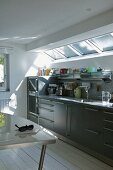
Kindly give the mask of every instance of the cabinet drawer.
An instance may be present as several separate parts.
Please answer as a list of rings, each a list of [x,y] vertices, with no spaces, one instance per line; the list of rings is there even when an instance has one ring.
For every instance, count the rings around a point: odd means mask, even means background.
[[[113,112],[109,111],[104,111],[104,120],[108,120],[113,122]]]
[[[53,101],[44,99],[39,99],[39,104],[43,104],[50,105],[50,106],[54,105]]]
[[[104,127],[109,129],[112,130],[113,130],[113,121],[108,120],[104,120]]]
[[[38,110],[40,117],[41,117],[52,120],[54,120],[54,111],[52,110],[48,110],[44,108],[40,108],[40,106]]]
[[[39,117],[39,125],[40,125],[48,129],[53,130],[54,124],[54,122],[50,120],[45,119],[41,117]]]
[[[87,128],[83,130],[85,131],[84,132],[83,137],[84,137],[83,142],[84,145],[89,148],[99,152],[102,148],[101,147],[101,135],[100,131],[99,131],[96,129],[97,130],[93,129]]]
[[[104,141],[103,139],[104,143],[104,147],[103,150],[105,155],[113,159],[113,131],[106,128],[104,128]]]
[[[54,105],[53,104],[49,104],[39,103],[38,106],[46,109],[52,111],[50,110],[54,110]]]

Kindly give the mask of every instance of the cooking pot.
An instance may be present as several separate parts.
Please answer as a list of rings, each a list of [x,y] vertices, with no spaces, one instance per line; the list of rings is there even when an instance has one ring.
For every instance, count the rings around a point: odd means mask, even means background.
[[[74,94],[75,98],[81,98],[81,88],[80,87],[76,87],[78,88],[74,89]]]

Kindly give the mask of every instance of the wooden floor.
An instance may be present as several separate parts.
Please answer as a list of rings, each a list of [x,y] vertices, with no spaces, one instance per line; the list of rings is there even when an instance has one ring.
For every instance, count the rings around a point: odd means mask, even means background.
[[[55,144],[48,145],[46,152],[46,154],[44,164],[44,170],[113,170],[113,167],[111,167],[102,162],[87,154],[59,140],[57,140],[59,141]],[[41,145],[35,145],[33,146],[16,149],[14,149],[0,150],[0,170],[38,170],[38,164],[40,155],[40,151]]]

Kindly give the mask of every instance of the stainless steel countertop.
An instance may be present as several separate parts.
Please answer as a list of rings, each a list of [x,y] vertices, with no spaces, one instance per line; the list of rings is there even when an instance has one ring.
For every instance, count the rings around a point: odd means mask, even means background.
[[[76,103],[85,104],[89,105],[98,106],[106,108],[112,108],[113,110],[113,103],[105,104],[102,103],[102,101],[92,100],[94,99],[87,99],[89,100],[85,99],[79,99],[72,97],[63,96],[49,95],[51,96],[47,95],[40,95],[39,98],[47,99],[50,100],[54,101],[65,102],[69,104]]]

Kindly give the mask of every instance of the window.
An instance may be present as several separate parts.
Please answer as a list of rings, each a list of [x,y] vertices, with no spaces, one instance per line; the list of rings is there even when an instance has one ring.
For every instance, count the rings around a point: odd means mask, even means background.
[[[0,57],[0,91],[8,91],[9,89],[9,55],[7,54],[2,54],[1,52]]]
[[[68,58],[78,56],[74,50],[75,49],[73,49],[68,46],[62,46],[64,47],[56,48],[56,50],[57,50],[61,53]]]
[[[81,52],[81,55],[85,55],[97,53],[98,52],[94,49],[93,48],[93,47],[86,42],[84,41],[80,41],[82,42],[78,42],[70,45],[77,50],[77,52],[78,50],[80,54]]]
[[[102,51],[108,51],[113,50],[113,39],[112,32],[111,34],[107,34],[97,37],[92,38],[91,41],[92,41],[94,45],[98,46]]]

